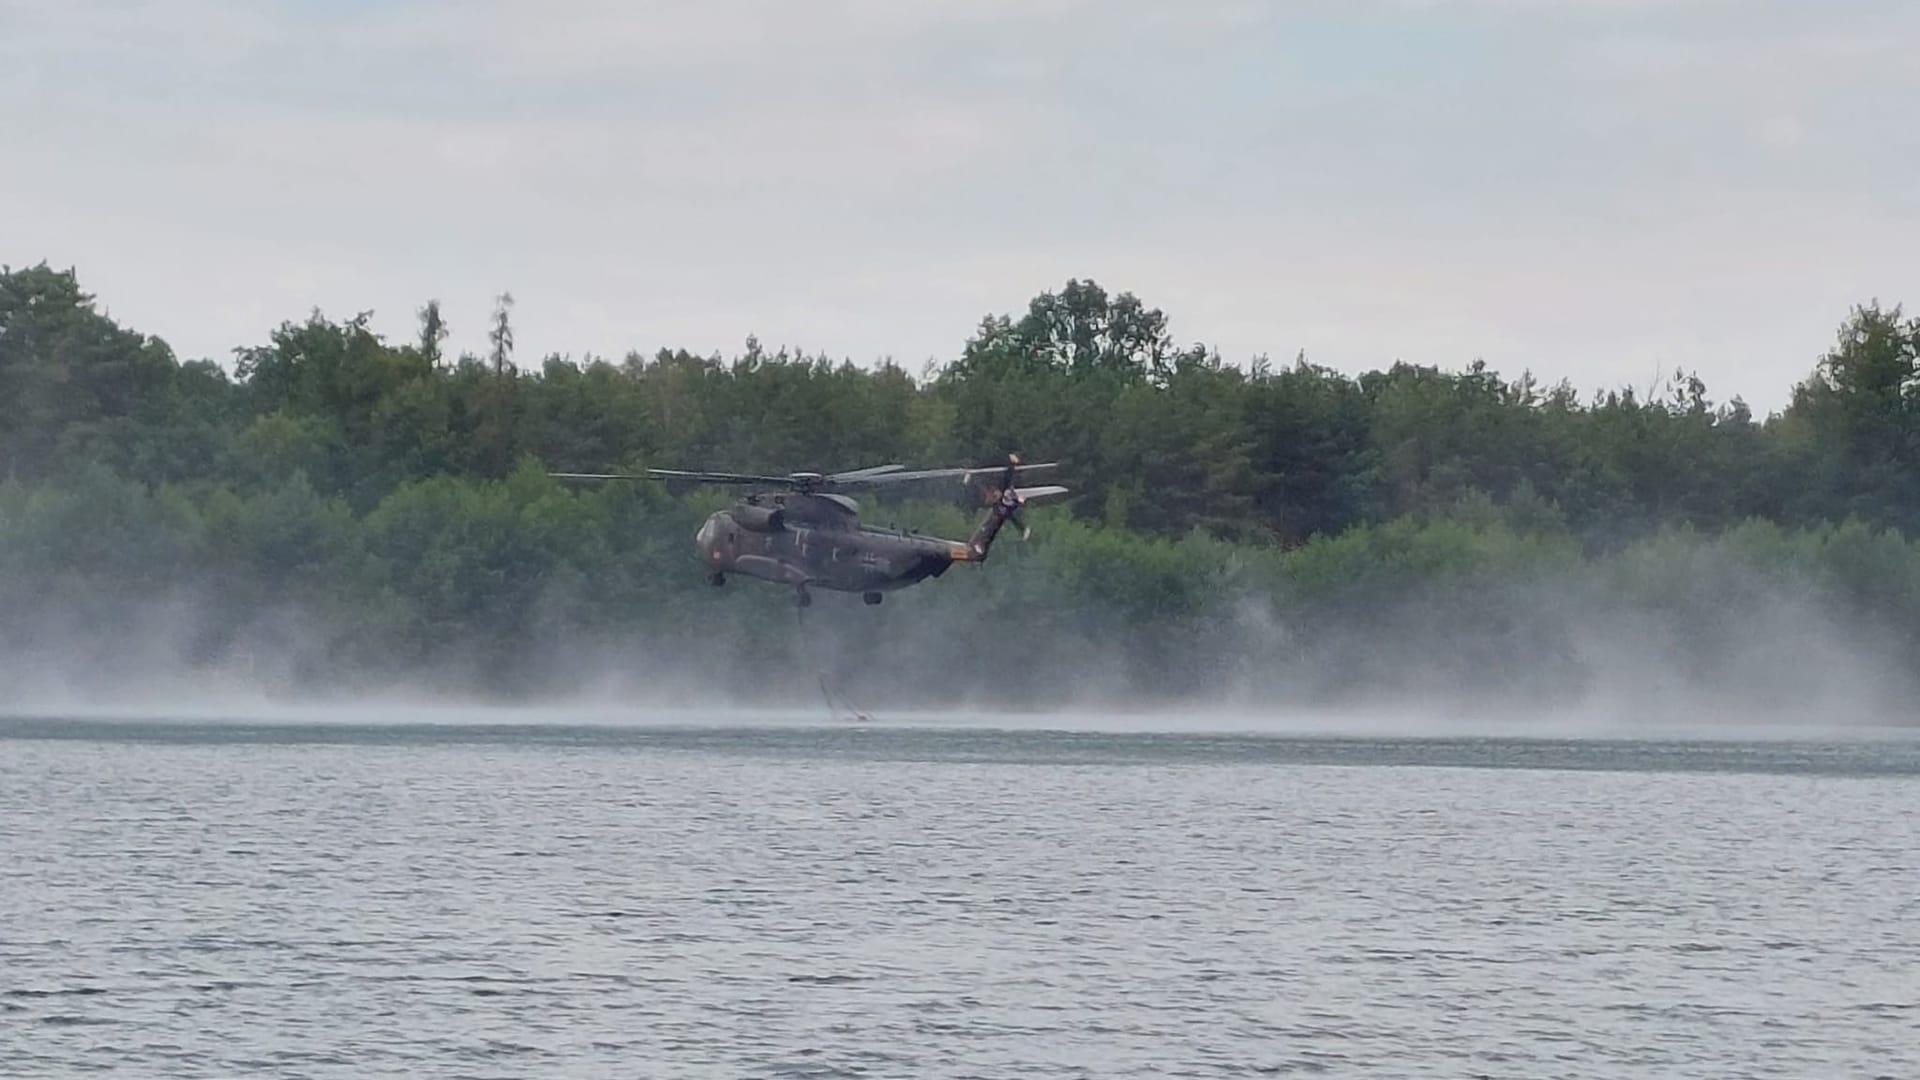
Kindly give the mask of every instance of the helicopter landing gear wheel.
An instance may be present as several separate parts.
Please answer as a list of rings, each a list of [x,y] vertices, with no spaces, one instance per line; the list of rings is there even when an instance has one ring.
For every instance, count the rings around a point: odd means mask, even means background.
[[[877,605],[883,602],[883,594],[876,592],[865,592],[862,598],[865,604],[870,605]]]

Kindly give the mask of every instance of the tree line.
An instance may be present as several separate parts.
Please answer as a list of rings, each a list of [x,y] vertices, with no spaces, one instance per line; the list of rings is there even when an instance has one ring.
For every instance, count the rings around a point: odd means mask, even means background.
[[[443,355],[447,327],[436,302],[422,307],[414,340],[385,341],[361,315],[288,321],[225,366],[191,359],[101,313],[74,273],[42,265],[0,272],[0,637],[18,681],[60,658],[136,670],[139,655],[189,666],[269,662],[282,684],[303,689],[409,680],[491,693],[540,693],[626,672],[633,688],[780,697],[782,680],[829,666],[855,685],[933,700],[1039,699],[1094,687],[1119,697],[1194,694],[1233,685],[1254,700],[1378,690],[1488,687],[1551,696],[1611,678],[1593,627],[1670,642],[1661,659],[1703,685],[1779,668],[1754,659],[1812,632],[1875,679],[1912,677],[1920,642],[1920,348],[1920,320],[1874,302],[1854,308],[1780,413],[1760,418],[1680,371],[1651,393],[1622,388],[1582,397],[1570,384],[1401,363],[1352,376],[1308,361],[1229,363],[1207,345],[1176,343],[1161,310],[1078,279],[979,324],[953,359],[917,373],[765,348],[751,337],[733,357],[676,351],[519,362],[508,295],[499,299],[484,355]],[[692,529],[726,494],[645,484],[570,488],[544,474],[660,466],[765,471],[1000,461],[1009,450],[1060,463],[1071,498],[1033,515],[1033,541],[1003,546],[983,573],[950,575],[875,611],[817,613],[824,630],[802,635],[780,590],[706,589],[689,553]],[[977,508],[938,492],[868,502],[866,515],[964,535]],[[1783,620],[1775,637],[1755,636],[1770,611]]]

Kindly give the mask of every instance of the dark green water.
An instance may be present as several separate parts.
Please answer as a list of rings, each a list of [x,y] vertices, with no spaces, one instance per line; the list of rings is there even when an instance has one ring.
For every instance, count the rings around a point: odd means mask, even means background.
[[[0,1055],[11,1075],[592,1077],[1086,1076],[1906,1077],[1920,1072],[1920,739],[1615,739],[1316,737],[1083,730],[545,723],[525,716],[481,723],[0,718]]]

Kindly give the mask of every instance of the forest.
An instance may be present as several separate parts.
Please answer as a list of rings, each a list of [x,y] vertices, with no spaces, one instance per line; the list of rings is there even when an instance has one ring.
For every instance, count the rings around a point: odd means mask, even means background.
[[[815,705],[820,672],[869,701],[930,708],[1423,702],[1473,709],[1606,702],[1626,711],[1730,705],[1899,714],[1920,678],[1920,320],[1875,302],[1837,313],[1838,332],[1779,413],[1760,418],[1681,371],[1658,387],[1593,393],[1473,366],[1458,372],[1400,363],[1354,376],[1297,358],[1228,360],[1204,344],[1175,342],[1164,312],[1081,279],[981,321],[953,358],[918,372],[772,349],[749,337],[733,357],[666,349],[614,358],[515,355],[510,296],[500,297],[484,355],[446,356],[440,305],[424,303],[414,339],[386,341],[360,315],[290,320],[224,362],[179,359],[165,342],[104,315],[76,273],[41,265],[0,271],[0,699],[232,685],[296,699],[402,692],[441,697]],[[1003,539],[991,560],[895,595],[877,609],[823,595],[803,615],[783,588],[708,585],[692,553],[692,532],[730,493],[638,483],[567,484],[545,474],[663,466],[778,471],[995,462],[1010,452],[1058,462],[1071,497],[1030,511],[1031,539]],[[959,490],[862,497],[865,518],[964,537],[980,510]]]

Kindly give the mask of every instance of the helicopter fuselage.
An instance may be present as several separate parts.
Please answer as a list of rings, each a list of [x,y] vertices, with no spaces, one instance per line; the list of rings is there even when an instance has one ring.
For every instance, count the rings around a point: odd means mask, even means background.
[[[878,602],[879,596],[943,574],[955,561],[976,561],[978,554],[970,544],[912,533],[862,526],[853,500],[836,494],[773,494],[753,497],[708,515],[694,538],[697,552],[714,584],[721,584],[727,575],[738,575],[796,587],[804,593],[808,587],[864,594],[869,603]]]

